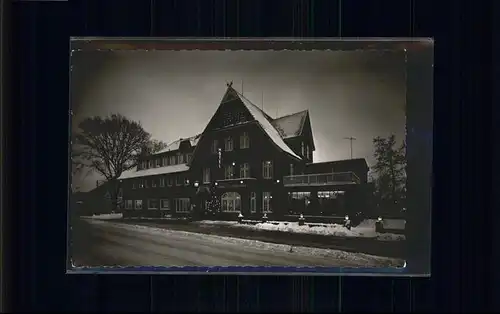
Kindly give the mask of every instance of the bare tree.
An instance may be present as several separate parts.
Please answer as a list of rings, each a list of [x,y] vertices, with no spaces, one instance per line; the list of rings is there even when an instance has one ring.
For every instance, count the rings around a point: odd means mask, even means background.
[[[166,146],[163,142],[156,140],[152,140],[150,134],[146,132],[139,122],[133,121],[119,114],[114,114],[104,117],[90,117],[85,119],[79,123],[77,131],[73,134],[72,165],[73,174],[86,170],[93,171],[103,176],[110,184],[111,193],[116,206],[116,202],[118,194],[118,185],[115,181],[124,172],[136,166],[139,158],[142,156],[153,153],[162,149]]]

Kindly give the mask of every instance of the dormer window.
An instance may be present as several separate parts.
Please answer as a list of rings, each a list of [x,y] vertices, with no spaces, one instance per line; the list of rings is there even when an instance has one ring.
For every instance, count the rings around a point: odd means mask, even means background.
[[[310,150],[309,145],[306,145],[306,158],[309,159],[310,159]]]
[[[225,151],[232,151],[233,149],[233,141],[232,137],[227,137],[225,140]]]
[[[176,163],[180,164],[184,163],[184,155],[182,154],[177,154],[177,158],[178,162]]]
[[[176,163],[176,157],[175,155],[171,155],[170,157],[169,155],[169,165],[175,165]]]

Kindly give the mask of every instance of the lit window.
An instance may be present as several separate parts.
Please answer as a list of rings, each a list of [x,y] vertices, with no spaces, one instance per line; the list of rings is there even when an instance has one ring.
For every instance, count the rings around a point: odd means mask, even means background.
[[[139,188],[144,188],[144,181],[145,180],[141,179],[139,181]]]
[[[231,137],[227,137],[225,140],[225,151],[232,151],[233,149],[233,139]]]
[[[203,173],[203,183],[210,183],[210,168],[204,168]]]
[[[149,199],[148,202],[148,209],[158,209],[158,200],[156,199]]]
[[[265,213],[270,213],[272,212],[271,203],[271,199],[272,197],[270,192],[263,192],[263,200],[262,212]]]
[[[250,148],[250,144],[248,132],[244,132],[240,137],[240,149]]]
[[[235,192],[227,192],[222,195],[221,199],[222,203],[222,207],[221,207],[223,212],[237,212],[241,211],[241,197],[239,193]]]
[[[144,181],[144,187],[147,188],[148,188],[148,181],[146,178]]]
[[[161,199],[160,202],[160,209],[163,210],[168,210],[170,209],[169,204],[169,200],[167,199]]]
[[[272,161],[264,161],[263,164],[263,178],[268,179],[272,179],[273,175],[273,166]]]
[[[309,145],[306,145],[306,158],[309,159],[310,159],[310,150]]]
[[[251,192],[250,195],[250,209],[251,213],[255,213],[256,212],[257,202],[257,197],[255,192]]]
[[[234,166],[230,165],[226,165],[224,169],[224,173],[225,179],[233,179],[234,177]]]
[[[301,155],[304,156],[305,154],[305,146],[304,142],[301,142]]]
[[[135,209],[142,209],[142,200],[136,200],[135,203]]]
[[[250,168],[250,167],[249,163],[244,163],[240,165],[240,178],[249,178],[250,176],[250,172],[249,174]]]

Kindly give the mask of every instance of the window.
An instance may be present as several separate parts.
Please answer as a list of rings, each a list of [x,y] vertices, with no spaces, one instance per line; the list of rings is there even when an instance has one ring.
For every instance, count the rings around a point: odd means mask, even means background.
[[[344,193],[344,191],[319,191],[317,192],[318,198],[326,198],[335,199],[339,196],[337,195],[343,195]]]
[[[147,167],[152,168],[154,167],[153,160],[149,160],[148,164],[149,166]]]
[[[290,195],[292,199],[303,199],[310,198],[310,192],[292,192],[288,194]]]
[[[309,145],[306,145],[306,158],[309,159],[310,159],[310,154]]]
[[[169,200],[167,199],[161,199],[160,202],[160,209],[163,210],[168,210],[170,209],[169,204]]]
[[[250,167],[249,163],[244,163],[240,165],[240,178],[249,178],[250,176],[250,172],[249,174],[250,168]]]
[[[180,198],[172,200],[174,201],[175,211],[178,213],[186,213],[190,212],[190,202],[189,198]]]
[[[132,181],[132,189],[136,189],[136,185],[135,181]]]
[[[189,163],[191,162],[192,158],[192,154],[187,154],[186,157],[186,162]]]
[[[160,167],[161,165],[161,160],[162,159],[158,158],[154,161],[156,162],[156,167]]]
[[[148,188],[148,181],[146,178],[144,181],[144,187],[147,188]]]
[[[142,161],[141,164],[141,170],[147,169],[147,162],[146,161]]]
[[[151,187],[154,187],[152,188],[156,187],[156,181],[153,177],[153,179],[151,179]]]
[[[273,166],[272,161],[264,161],[263,164],[263,178],[268,179],[272,179],[273,175]]]
[[[218,140],[214,139],[216,140],[213,140],[211,148],[211,152],[215,154],[218,152]]]
[[[162,177],[160,178],[159,179],[159,186],[161,187],[165,187],[165,179],[166,178]]]
[[[169,155],[169,165],[175,165],[176,163],[176,157],[175,155],[171,155],[170,157]]]
[[[289,172],[292,177],[294,174],[294,164],[290,164],[290,168]]]
[[[210,183],[210,168],[204,168],[203,171],[203,183]]]
[[[135,209],[142,209],[142,200],[136,200],[135,203]]]
[[[251,213],[255,213],[256,212],[257,202],[257,197],[255,192],[251,192],[250,195],[250,211]]]
[[[162,160],[162,164],[163,166],[167,166],[168,164],[168,157],[163,157]]]
[[[226,165],[224,169],[225,180],[226,179],[233,179],[234,175],[234,166],[230,165]]]
[[[169,186],[173,186],[174,182],[174,180],[172,176],[168,176],[170,177],[167,177],[167,185]]]
[[[133,201],[131,200],[126,200],[125,203],[125,209],[133,209]]]
[[[177,154],[177,163],[180,164],[184,163],[184,155],[182,154]]]
[[[149,199],[148,202],[148,209],[158,209],[158,200],[156,199]]]
[[[231,137],[227,137],[225,140],[225,151],[232,151],[233,149],[233,139]]]
[[[181,175],[177,175],[179,176],[176,176],[176,185],[179,186],[183,184],[183,179]]]
[[[301,142],[301,155],[304,156],[305,154],[305,146],[304,142]]]
[[[248,147],[250,147],[249,137],[248,132],[244,132],[241,136],[240,134],[240,149],[250,148]]]
[[[270,213],[272,212],[271,203],[272,196],[270,192],[263,192],[263,201],[262,212],[265,213]]]
[[[139,188],[144,188],[144,181],[145,180],[141,179],[139,181]]]
[[[241,211],[241,197],[239,193],[235,192],[228,192],[223,194],[221,198],[222,202],[222,211],[225,212],[237,212]]]

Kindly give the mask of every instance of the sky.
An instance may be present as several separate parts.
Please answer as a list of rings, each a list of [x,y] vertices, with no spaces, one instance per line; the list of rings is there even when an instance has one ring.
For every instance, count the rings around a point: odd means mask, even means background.
[[[82,119],[91,116],[104,116],[114,113],[119,113],[139,122],[154,138],[168,143],[201,133],[219,105],[227,86],[225,82],[232,81],[234,87],[273,118],[304,110],[309,110],[316,149],[314,156],[314,162],[350,159],[350,143],[344,137],[355,137],[353,144],[353,158],[366,158],[369,165],[373,165],[373,137],[395,134],[399,142],[405,137],[406,69],[404,52],[360,50],[356,51],[97,51],[73,52],[71,78],[71,103],[74,114],[72,124],[73,131]],[[95,174],[83,174],[73,177],[73,186],[85,191],[94,188],[99,177]]]

